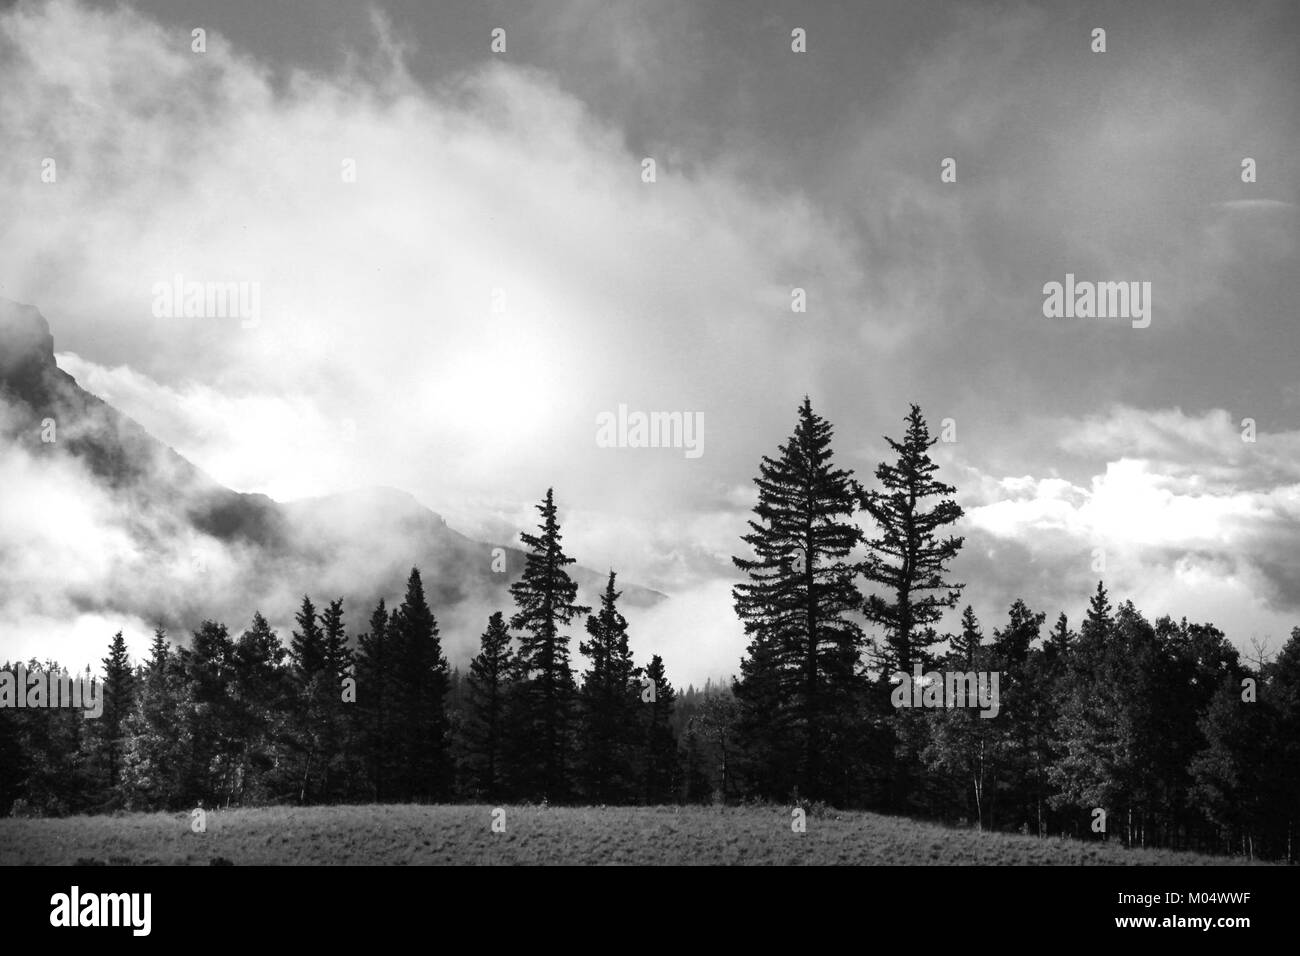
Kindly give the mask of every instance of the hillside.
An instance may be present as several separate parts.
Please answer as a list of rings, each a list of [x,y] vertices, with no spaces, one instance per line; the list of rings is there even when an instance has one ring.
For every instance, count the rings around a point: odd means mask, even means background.
[[[21,602],[23,612],[58,619],[84,613],[128,616],[144,622],[163,621],[178,638],[205,618],[222,620],[238,630],[256,608],[283,629],[305,591],[319,602],[342,595],[355,631],[379,598],[397,598],[411,566],[421,567],[427,592],[449,641],[448,653],[461,656],[472,647],[490,611],[510,607],[509,586],[523,567],[523,553],[509,544],[478,542],[450,528],[441,516],[403,491],[378,487],[288,503],[227,489],[122,413],[85,390],[57,365],[49,324],[36,308],[0,299],[0,446],[21,455],[18,473],[40,491],[31,495],[38,508],[60,511],[75,503],[82,524],[52,522],[39,528],[39,542],[12,537],[0,543],[6,573],[0,587],[0,618]],[[606,573],[578,566],[572,572],[584,600],[593,605]],[[665,599],[665,595],[624,581],[624,603],[630,608],[648,608]],[[52,572],[49,562],[31,560],[43,550],[58,557],[60,579],[29,577]],[[87,581],[86,556],[94,559],[93,577]],[[101,536],[109,545],[97,550],[91,541]],[[498,546],[505,561],[492,559]]]

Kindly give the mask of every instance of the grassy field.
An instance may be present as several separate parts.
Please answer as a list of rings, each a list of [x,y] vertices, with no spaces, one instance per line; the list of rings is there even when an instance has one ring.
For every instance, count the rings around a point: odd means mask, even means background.
[[[1137,865],[1224,863],[1226,859],[1164,851],[1125,850],[1118,845],[975,832],[862,812],[833,812],[807,817],[805,833],[792,833],[789,809],[712,807],[592,808],[505,807],[505,832],[492,832],[492,806],[371,806],[243,809],[208,812],[206,833],[192,833],[188,814],[124,814],[115,816],[0,820],[0,865],[101,863],[110,865],[231,863],[236,864],[948,864]]]

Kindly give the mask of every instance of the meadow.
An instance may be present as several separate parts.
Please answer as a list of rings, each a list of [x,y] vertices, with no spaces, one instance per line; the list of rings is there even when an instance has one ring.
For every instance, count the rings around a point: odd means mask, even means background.
[[[811,812],[806,819],[806,832],[793,833],[791,810],[779,807],[579,807],[505,806],[494,833],[494,807],[485,805],[404,805],[250,808],[207,811],[205,833],[193,832],[189,813],[144,813],[36,819],[0,819],[0,865],[270,865],[534,865],[539,864],[612,865],[1183,865],[1231,863],[1233,859],[1161,850],[1124,849],[1119,843],[987,833],[865,812]]]

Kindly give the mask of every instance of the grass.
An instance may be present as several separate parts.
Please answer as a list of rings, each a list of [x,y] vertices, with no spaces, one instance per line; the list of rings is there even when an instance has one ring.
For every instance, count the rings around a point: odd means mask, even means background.
[[[250,808],[208,812],[206,833],[192,833],[187,812],[0,820],[0,865],[137,864],[208,865],[212,863],[334,865],[379,864],[651,864],[833,864],[1152,865],[1223,864],[1230,859],[1161,850],[1126,850],[1116,843],[1085,842],[977,832],[863,812],[831,812],[807,817],[805,834],[792,833],[790,809],[775,807],[505,807],[505,833],[492,832],[492,807],[460,805],[377,805],[363,806]]]

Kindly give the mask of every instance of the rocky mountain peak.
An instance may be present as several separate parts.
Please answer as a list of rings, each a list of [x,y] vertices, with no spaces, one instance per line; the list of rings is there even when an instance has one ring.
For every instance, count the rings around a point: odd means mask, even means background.
[[[47,321],[35,307],[0,298],[0,381],[17,382],[41,374],[44,370],[55,368],[54,341]]]

